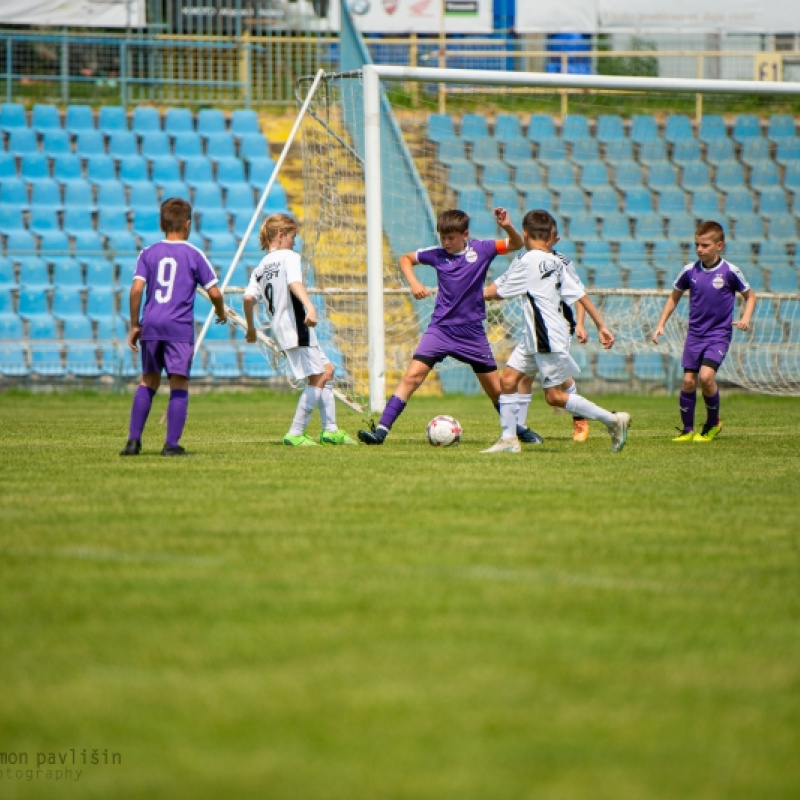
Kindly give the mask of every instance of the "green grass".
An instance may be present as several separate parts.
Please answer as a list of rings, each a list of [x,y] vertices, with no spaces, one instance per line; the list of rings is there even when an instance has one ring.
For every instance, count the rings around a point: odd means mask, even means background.
[[[478,453],[499,436],[495,417],[483,398],[413,399],[385,447],[292,450],[279,444],[293,411],[295,395],[225,394],[192,397],[184,444],[197,455],[191,459],[160,459],[162,395],[158,396],[138,459],[120,459],[131,398],[81,394],[52,396],[0,393],[0,754],[44,754],[96,748],[121,755],[122,765],[75,765],[82,777],[56,785],[42,773],[29,781],[3,766],[0,795],[5,798],[252,798],[322,800],[534,798],[538,800],[757,800],[800,797],[800,585],[797,501],[799,400],[723,395],[724,433],[712,445],[674,445],[669,440],[678,415],[676,398],[603,398],[603,405],[630,410],[635,421],[626,450],[614,455],[598,424],[585,446],[571,443],[569,418],[554,415],[536,397],[530,417],[547,442],[514,457]],[[453,413],[465,426],[465,441],[457,448],[433,449],[424,440],[424,425],[436,413]],[[360,420],[344,410],[339,422],[354,434]]]

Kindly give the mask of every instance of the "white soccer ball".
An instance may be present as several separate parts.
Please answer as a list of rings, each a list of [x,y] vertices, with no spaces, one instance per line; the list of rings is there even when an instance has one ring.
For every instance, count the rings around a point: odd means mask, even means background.
[[[462,429],[460,424],[456,419],[451,416],[445,415],[439,415],[430,420],[427,426],[427,437],[430,444],[437,447],[442,447],[458,445],[461,439]]]

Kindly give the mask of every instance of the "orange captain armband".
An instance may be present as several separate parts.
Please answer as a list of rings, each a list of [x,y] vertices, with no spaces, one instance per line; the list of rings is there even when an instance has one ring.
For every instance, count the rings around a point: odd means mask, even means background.
[[[498,254],[506,254],[509,252],[508,241],[506,238],[501,240],[495,240],[496,249]]]

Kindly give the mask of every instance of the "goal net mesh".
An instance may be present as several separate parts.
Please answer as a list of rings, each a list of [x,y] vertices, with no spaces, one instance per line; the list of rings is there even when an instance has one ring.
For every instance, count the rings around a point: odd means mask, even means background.
[[[561,240],[556,248],[573,259],[588,290],[617,338],[613,350],[603,351],[589,321],[590,344],[571,348],[593,390],[654,392],[677,389],[690,295],[683,297],[658,347],[650,341],[662,307],[681,268],[694,259],[693,240],[698,220],[719,220],[726,232],[725,256],[742,271],[759,298],[750,332],[734,331],[733,346],[719,374],[721,381],[760,393],[800,394],[800,250],[797,246],[800,180],[800,145],[794,119],[800,112],[800,97],[787,96],[579,90],[383,82],[381,116],[381,181],[387,392],[391,392],[407,366],[432,313],[434,297],[416,302],[404,284],[396,262],[403,253],[439,243],[434,226],[438,212],[455,206],[470,214],[472,238],[502,238],[491,209],[506,206],[519,229],[524,211],[544,207],[557,217]],[[363,80],[360,73],[326,75],[301,129],[303,168],[303,253],[309,284],[321,318],[319,331],[349,392],[362,399],[368,394],[367,271],[364,163]],[[487,331],[501,369],[521,334],[522,306],[513,301],[487,304]],[[421,390],[430,393],[479,391],[477,382],[468,367],[447,359]],[[499,276],[509,266],[511,256],[496,258],[488,279]],[[423,283],[435,288],[435,274],[425,266],[416,268]]]

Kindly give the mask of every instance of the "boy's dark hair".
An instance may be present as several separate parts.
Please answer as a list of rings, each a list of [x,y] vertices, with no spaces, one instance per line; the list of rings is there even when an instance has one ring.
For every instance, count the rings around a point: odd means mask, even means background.
[[[292,232],[297,233],[299,228],[297,221],[291,215],[278,212],[267,217],[263,222],[259,232],[259,237],[261,249],[268,250],[271,243],[282,233]]]
[[[526,213],[523,219],[522,226],[524,232],[532,239],[539,241],[547,241],[557,226],[556,220],[548,211],[541,209],[534,209]]]
[[[467,213],[457,209],[452,209],[440,213],[437,220],[437,232],[440,234],[466,233],[469,229],[470,219]]]
[[[712,220],[707,220],[700,223],[697,227],[695,232],[695,236],[712,235],[717,242],[725,242],[725,235],[724,230],[721,224]]]
[[[160,209],[160,226],[162,231],[166,234],[183,232],[187,220],[191,220],[192,214],[192,205],[182,198],[169,198],[162,203]]]

